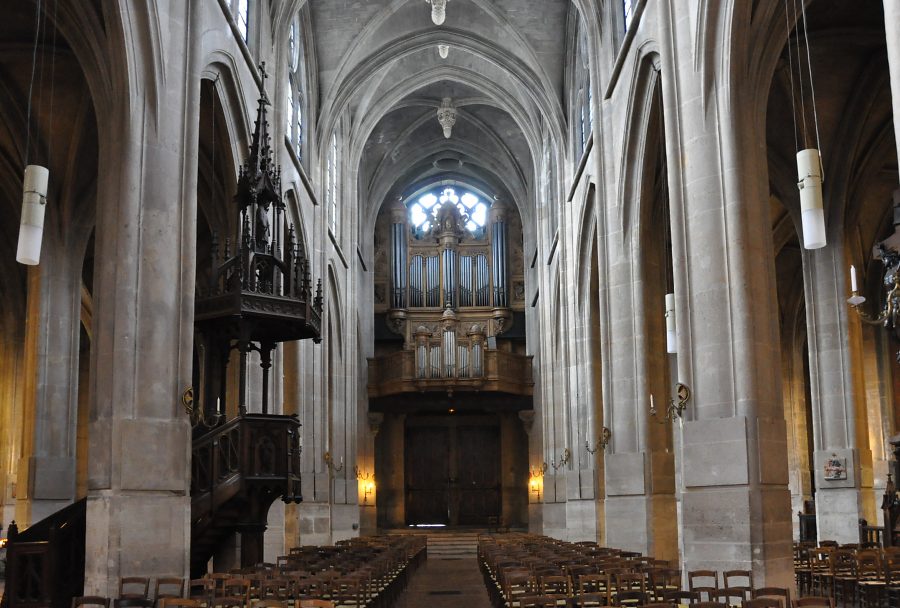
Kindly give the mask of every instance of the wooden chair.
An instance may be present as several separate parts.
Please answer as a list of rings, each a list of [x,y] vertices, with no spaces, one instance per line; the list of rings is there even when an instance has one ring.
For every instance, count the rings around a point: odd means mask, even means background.
[[[160,603],[161,608],[202,608],[203,604],[201,601],[195,599],[183,598],[163,598],[161,605]]]
[[[244,597],[236,596],[221,596],[219,597],[215,597],[208,605],[212,608],[245,608],[249,602]]]
[[[753,590],[753,599],[776,599],[780,601],[784,608],[791,608],[791,599],[790,592],[787,588],[769,587],[764,587]]]
[[[336,608],[333,602],[327,600],[315,599],[303,599],[299,601],[298,608]]]
[[[636,607],[647,603],[649,600],[648,594],[644,591],[633,589],[624,589],[622,590],[617,590],[613,599],[613,605],[623,607]]]
[[[529,596],[521,596],[518,601],[517,608],[556,608],[557,604],[557,599],[554,597],[543,595],[531,595]]]
[[[744,592],[744,599],[751,599],[752,591],[754,587],[753,574],[751,570],[731,570],[723,572],[723,588],[740,590]]]
[[[287,602],[282,600],[272,599],[260,599],[254,601],[253,604],[254,608],[288,608]]]
[[[231,574],[225,573],[211,573],[206,577],[213,580],[215,584],[215,590],[214,592],[216,596],[224,595],[223,592],[223,586],[226,581],[235,578],[235,576]]]
[[[781,599],[770,597],[765,598],[760,598],[749,600],[745,600],[741,603],[742,608],[790,608],[783,605]]]
[[[849,604],[855,604],[858,576],[858,569],[857,554],[853,549],[840,548],[833,552],[832,567],[832,595],[836,604],[839,600],[844,608]]]
[[[104,608],[109,608],[111,600],[108,598],[97,596],[80,596],[76,597],[73,597],[71,603],[71,608],[78,608],[82,606],[100,606]]]
[[[718,572],[711,570],[696,570],[688,572],[688,578],[689,590],[700,594],[701,598],[706,594],[706,601],[713,601],[714,593],[719,589]],[[712,579],[712,585],[700,583],[704,582],[700,579]]]
[[[729,605],[740,605],[747,598],[744,590],[740,588],[730,588],[726,587],[713,592],[713,600],[723,602]],[[737,602],[732,602],[733,598],[737,600]]]
[[[569,608],[598,608],[608,606],[610,605],[609,598],[607,592],[600,593],[596,592],[580,593],[568,601]]]
[[[873,549],[860,551],[857,555],[857,574],[855,595],[860,604],[861,608],[878,608],[883,603],[886,587],[886,579],[880,551]]]
[[[149,597],[149,591],[150,579],[147,577],[141,577],[134,576],[130,577],[124,577],[120,578],[119,589],[119,599],[131,599],[135,598],[146,599]]]
[[[693,608],[728,608],[729,605],[725,603],[713,601],[703,601],[697,603],[693,605]]]
[[[676,591],[669,591],[664,593],[664,600],[676,605],[691,605],[699,603],[701,601],[699,592],[678,590]]]
[[[250,600],[251,581],[245,578],[231,578],[224,581],[222,587],[222,596],[232,596],[244,598],[245,602]]]
[[[825,596],[831,597],[833,592],[833,582],[834,576],[833,559],[835,548],[830,546],[822,546],[816,548],[811,551],[811,593],[815,594],[820,597]]]
[[[154,596],[157,601],[166,598],[180,598],[184,596],[184,590],[185,582],[183,578],[177,577],[162,577],[157,579],[156,583]]]
[[[147,598],[121,598],[113,600],[113,608],[153,608],[156,603],[154,600]]]
[[[208,602],[215,596],[216,586],[216,581],[210,578],[191,579],[188,584],[188,597],[191,599],[197,599]]]
[[[793,600],[793,608],[834,608],[834,603],[831,598],[822,596],[813,596]]]

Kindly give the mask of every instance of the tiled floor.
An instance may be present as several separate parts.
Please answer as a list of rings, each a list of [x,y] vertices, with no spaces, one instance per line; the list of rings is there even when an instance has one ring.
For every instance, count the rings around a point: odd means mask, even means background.
[[[491,608],[491,606],[476,559],[429,559],[414,573],[405,591],[398,600],[395,608]]]

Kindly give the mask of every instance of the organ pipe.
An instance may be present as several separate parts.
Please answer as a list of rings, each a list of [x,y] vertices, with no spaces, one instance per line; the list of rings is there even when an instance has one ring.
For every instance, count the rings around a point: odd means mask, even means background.
[[[407,276],[407,250],[406,225],[405,221],[395,222],[391,225],[392,277],[392,290],[391,307],[399,309],[406,308]]]
[[[498,200],[491,208],[491,214],[493,219],[492,228],[492,252],[494,276],[494,307],[508,307],[507,264],[507,235],[506,212],[505,206]]]

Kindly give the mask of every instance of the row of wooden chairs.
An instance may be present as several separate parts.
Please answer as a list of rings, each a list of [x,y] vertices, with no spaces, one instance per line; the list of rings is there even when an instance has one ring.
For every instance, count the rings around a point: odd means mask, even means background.
[[[244,604],[240,598],[231,598],[226,597],[215,599],[211,604],[202,600],[186,598],[163,598],[158,605],[163,608],[244,608]],[[72,599],[71,608],[136,608],[143,605],[135,602],[138,598],[122,598],[114,599],[96,596],[80,596]],[[335,604],[329,601],[314,599],[305,599],[293,604],[294,608],[335,608]],[[291,602],[279,600],[258,600],[253,603],[254,608],[292,608]]]
[[[860,548],[855,545],[839,545],[825,541],[819,546],[801,543],[794,546],[794,567],[797,586],[800,592],[829,597],[844,607],[858,605],[862,608],[877,608],[900,606],[900,548]]]
[[[352,606],[356,608],[379,608],[390,606],[405,586],[411,571],[421,563],[425,553],[425,539],[368,537],[364,540],[347,541],[336,547],[299,548],[288,556],[279,557],[277,564],[262,564],[254,568],[224,573],[214,573],[189,582],[189,596],[212,605],[221,598],[239,598],[244,605],[249,605],[256,600],[327,600],[338,606]],[[315,555],[315,559],[297,557]]]
[[[690,604],[693,608],[729,605],[753,608],[790,608],[794,606],[816,606],[833,607],[831,598],[803,598],[792,601],[789,590],[781,588],[756,588],[750,570],[734,570],[721,573],[709,570],[695,570],[687,573],[688,589],[681,589],[681,570],[674,564],[633,553],[599,546],[592,542],[571,543],[534,535],[510,535],[504,538],[479,537],[479,562],[494,608],[524,608],[552,606],[570,606],[574,608],[592,608],[600,606],[666,606]]]

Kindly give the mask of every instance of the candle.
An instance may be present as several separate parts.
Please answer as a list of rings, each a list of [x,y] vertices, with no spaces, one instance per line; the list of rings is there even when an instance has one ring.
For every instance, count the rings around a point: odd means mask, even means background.
[[[217,398],[217,407],[216,409],[217,413],[221,413],[222,411],[221,409],[220,398]]]
[[[858,291],[856,270],[854,265],[851,265],[850,269],[851,279],[851,290],[854,294]]]
[[[654,399],[652,392],[650,395],[650,409],[651,413],[656,411],[655,410]]]

